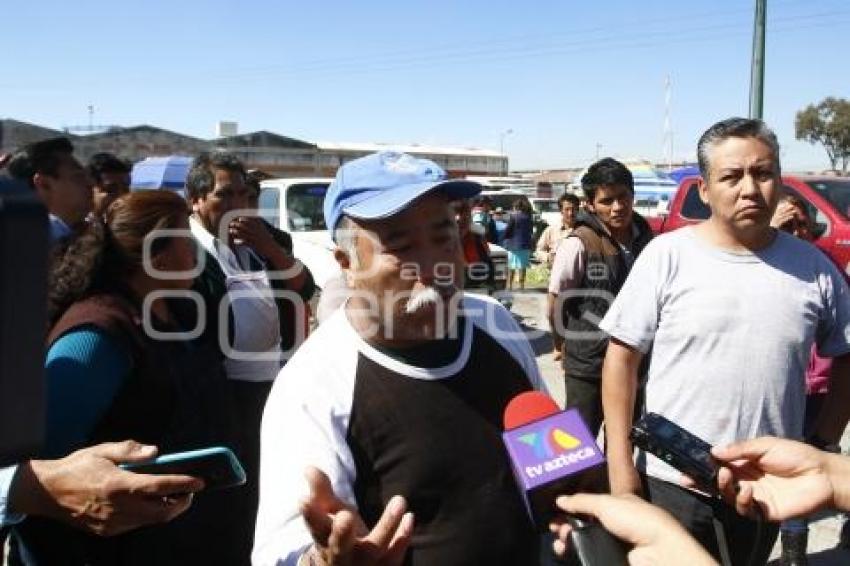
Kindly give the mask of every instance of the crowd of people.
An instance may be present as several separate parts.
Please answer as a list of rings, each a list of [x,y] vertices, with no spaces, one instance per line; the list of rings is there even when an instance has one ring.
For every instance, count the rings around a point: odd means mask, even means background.
[[[305,306],[316,289],[310,273],[293,255],[291,237],[257,217],[258,185],[248,178],[240,161],[227,154],[199,155],[185,180],[188,199],[168,190],[130,192],[130,167],[115,156],[98,153],[85,168],[75,159],[70,141],[60,137],[32,144],[15,153],[8,162],[7,174],[35,190],[49,212],[51,238],[47,329],[45,337],[47,394],[44,457],[58,460],[88,454],[121,453],[110,443],[132,440],[168,453],[213,446],[231,447],[247,472],[247,485],[239,489],[198,493],[188,511],[167,524],[124,532],[106,538],[67,526],[53,514],[26,517],[12,527],[10,563],[26,564],[119,564],[249,563],[258,500],[260,420],[271,385],[288,356],[305,338],[307,330]],[[185,511],[190,494],[199,490],[196,478],[172,477],[161,488],[155,478],[112,469],[107,484],[121,491],[123,482],[136,482],[123,513],[133,514],[151,495],[162,508]],[[95,482],[84,505],[104,505]],[[160,492],[169,485],[180,491]]]
[[[533,564],[572,560],[568,514],[592,516],[627,545],[630,564],[765,564],[783,520],[784,563],[805,564],[804,517],[821,508],[850,509],[850,459],[819,450],[836,445],[850,417],[850,303],[846,277],[813,245],[806,206],[782,195],[778,142],[764,122],[735,118],[716,123],[699,138],[700,196],[713,213],[707,221],[654,239],[646,221],[633,211],[634,181],[627,167],[608,157],[593,164],[581,180],[586,202],[567,194],[559,200],[563,223],[547,229],[538,242],[537,255],[551,270],[546,303],[556,357],[562,361],[567,406],[578,410],[594,434],[604,430],[609,494],[563,494],[552,503],[560,510],[544,535],[530,521],[502,441],[502,417],[508,401],[526,390],[547,390],[528,340],[510,312],[489,296],[462,292],[470,281],[494,282],[487,243],[499,230],[477,183],[451,179],[432,161],[389,151],[344,163],[327,192],[323,210],[340,270],[339,293],[307,338],[308,302],[317,285],[294,255],[291,236],[262,220],[256,211],[259,186],[236,158],[224,152],[198,156],[187,177],[186,200],[167,190],[130,192],[127,165],[110,155],[98,155],[84,168],[64,138],[31,144],[12,156],[5,171],[34,190],[48,210],[51,229],[49,319],[46,323],[47,433],[43,457],[0,470],[0,522],[12,528],[11,564]],[[657,412],[710,443],[720,469],[717,486],[697,486],[670,465],[633,447],[628,434],[637,415]],[[197,477],[133,474],[117,465],[207,445],[232,447],[247,471],[247,486],[208,493]],[[512,281],[522,288],[532,249],[531,211],[519,200],[504,226]]]

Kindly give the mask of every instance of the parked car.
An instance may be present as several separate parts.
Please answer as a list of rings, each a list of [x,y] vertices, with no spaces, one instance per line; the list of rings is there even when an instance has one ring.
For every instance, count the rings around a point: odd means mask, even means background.
[[[783,176],[783,189],[799,198],[806,206],[813,223],[814,244],[825,252],[845,274],[850,275],[850,178],[815,176]],[[671,202],[667,213],[654,217],[648,217],[647,220],[655,233],[668,232],[709,218],[711,212],[698,195],[699,177],[688,177],[682,180]]]
[[[529,199],[534,210],[535,214],[539,216],[545,225],[560,227],[562,218],[557,199],[551,198],[533,197]]]
[[[481,196],[487,196],[490,200],[494,211],[501,209],[505,216],[511,212],[514,202],[518,199],[526,201],[533,212],[532,216],[533,230],[533,244],[536,245],[536,241],[542,233],[546,226],[546,222],[539,211],[534,205],[534,200],[552,200],[550,199],[544,199],[530,198],[522,192],[513,189],[509,190],[486,190],[482,191]],[[504,230],[500,230],[500,239],[503,232]]]
[[[492,204],[493,210],[500,208],[507,212],[511,210],[515,201],[519,199],[527,202],[532,209],[533,207],[528,196],[521,192],[514,190],[485,190],[480,194],[489,198]]]
[[[323,206],[326,192],[333,178],[287,178],[262,181],[259,201],[260,215],[273,225],[290,233],[293,240],[295,255],[310,269],[319,288],[332,279],[339,279],[340,269],[333,256],[334,244],[325,224]],[[490,243],[490,252],[495,270],[495,291],[500,292],[505,289],[507,278],[507,252],[499,246]],[[505,295],[502,299],[505,304],[510,304],[509,295]]]

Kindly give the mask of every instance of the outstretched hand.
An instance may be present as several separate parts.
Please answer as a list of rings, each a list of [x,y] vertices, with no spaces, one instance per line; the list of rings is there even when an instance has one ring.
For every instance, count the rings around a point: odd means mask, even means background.
[[[310,494],[301,505],[301,512],[314,541],[314,546],[308,551],[311,565],[367,565],[394,566],[402,563],[409,545],[413,529],[413,514],[406,511],[406,501],[399,495],[390,499],[376,525],[370,531],[355,509],[337,497],[327,476],[315,467],[306,469],[305,475],[310,489]]]

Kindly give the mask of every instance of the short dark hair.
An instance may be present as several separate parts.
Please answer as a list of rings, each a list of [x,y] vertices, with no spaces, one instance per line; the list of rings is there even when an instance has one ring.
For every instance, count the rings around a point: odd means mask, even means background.
[[[268,178],[268,176],[257,170],[249,172],[245,174],[245,183],[248,188],[258,197],[261,192],[262,188],[261,183],[264,178]]]
[[[99,186],[102,181],[102,175],[105,173],[130,173],[131,169],[130,165],[125,161],[110,153],[102,152],[92,156],[87,166],[87,170],[93,181]]]
[[[588,200],[592,203],[599,187],[606,186],[626,186],[630,193],[634,194],[634,182],[632,173],[624,164],[610,157],[606,157],[592,164],[581,178],[581,182],[582,188],[586,195]]]
[[[16,151],[8,163],[6,168],[9,175],[27,183],[31,188],[35,187],[33,179],[36,173],[53,177],[57,175],[61,155],[72,155],[74,150],[73,145],[67,137],[57,137],[35,142],[27,145]]]
[[[489,196],[485,195],[480,195],[476,197],[472,200],[473,206],[492,206],[492,200]]]
[[[703,133],[698,142],[697,149],[698,164],[703,179],[707,181],[709,177],[710,166],[709,151],[712,146],[729,138],[754,138],[766,144],[771,150],[776,161],[778,171],[780,166],[779,162],[780,148],[776,135],[762,120],[737,117],[733,117],[716,123]]]
[[[527,214],[532,214],[533,210],[528,199],[524,198],[516,198],[512,203],[512,208],[519,211],[523,212]]]
[[[567,202],[571,203],[574,207],[578,208],[580,206],[580,202],[578,197],[572,194],[568,193],[563,193],[558,199],[558,206],[559,210],[563,208],[563,203]]]
[[[215,187],[215,170],[224,170],[229,172],[241,174],[244,178],[246,174],[243,164],[237,157],[230,153],[222,151],[217,151],[210,153],[205,152],[199,155],[194,161],[187,177],[186,186],[187,194],[190,199],[197,199],[205,197]]]

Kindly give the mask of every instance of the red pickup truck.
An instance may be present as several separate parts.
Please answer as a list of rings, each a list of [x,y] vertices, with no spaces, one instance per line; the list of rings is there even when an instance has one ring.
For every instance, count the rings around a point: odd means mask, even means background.
[[[845,274],[850,275],[850,178],[819,176],[782,176],[784,190],[800,198],[805,204],[813,221],[814,244],[825,252]],[[710,214],[708,207],[700,199],[697,188],[699,177],[689,177],[682,180],[665,214],[646,218],[652,229],[657,234],[674,230],[684,226],[697,223],[708,218]]]

